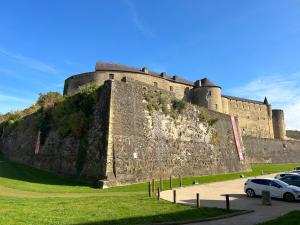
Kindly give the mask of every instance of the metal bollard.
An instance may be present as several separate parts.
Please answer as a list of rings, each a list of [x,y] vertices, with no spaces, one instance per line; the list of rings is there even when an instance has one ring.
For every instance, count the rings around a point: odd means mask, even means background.
[[[197,202],[196,206],[197,204],[197,208],[200,208],[200,196],[198,192],[196,195]]]
[[[175,205],[176,203],[176,190],[173,190],[173,201]]]
[[[262,190],[262,205],[272,205],[270,191],[268,191],[264,190],[263,192]]]
[[[180,187],[182,187],[182,176],[180,176]]]
[[[151,182],[149,180],[148,185],[148,194],[150,198],[152,195],[151,186]]]
[[[155,181],[156,180],[152,179],[152,191],[154,194],[155,190]]]
[[[226,210],[229,211],[230,209],[229,195],[227,194],[225,195],[226,199]]]

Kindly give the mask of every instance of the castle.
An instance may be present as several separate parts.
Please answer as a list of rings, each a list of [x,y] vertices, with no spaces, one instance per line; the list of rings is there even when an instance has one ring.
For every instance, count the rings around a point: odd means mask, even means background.
[[[149,179],[165,179],[171,176],[194,176],[247,171],[251,169],[250,164],[255,163],[300,163],[300,141],[285,139],[285,130],[284,115],[282,110],[273,110],[266,98],[263,102],[223,95],[219,86],[205,78],[192,83],[177,76],[169,76],[165,73],[154,73],[145,68],[140,69],[121,65],[97,62],[95,71],[71,76],[65,80],[64,93],[67,97],[63,102],[68,105],[72,100],[87,100],[84,89],[90,85],[97,84],[102,86],[95,89],[91,88],[96,97],[88,120],[80,120],[78,116],[82,110],[87,110],[87,105],[76,105],[76,113],[65,110],[57,105],[45,112],[44,116],[49,116],[48,120],[44,119],[43,126],[36,126],[41,118],[41,111],[29,114],[11,127],[6,121],[0,131],[0,152],[5,158],[68,176],[85,177],[99,182],[101,187],[149,181]],[[50,112],[56,108],[65,114],[60,118],[72,123],[86,123],[87,127],[83,136],[76,136],[73,132],[63,135],[55,124],[46,124],[51,121]]]
[[[285,129],[284,114],[283,110],[277,109],[273,109],[266,97],[263,102],[225,95],[221,94],[221,87],[216,85],[206,78],[192,82],[183,79],[177,76],[168,76],[165,72],[157,73],[150,71],[145,67],[140,69],[123,65],[99,62],[96,62],[95,72],[89,72],[71,76],[65,81],[64,94],[67,95],[74,93],[82,86],[90,84],[103,84],[107,80],[116,80],[120,81],[127,78],[139,81],[153,86],[159,89],[171,92],[178,98],[199,106],[205,107],[210,110],[230,115],[234,115],[238,118],[239,130],[242,136],[251,136],[265,138],[285,139],[286,132]]]

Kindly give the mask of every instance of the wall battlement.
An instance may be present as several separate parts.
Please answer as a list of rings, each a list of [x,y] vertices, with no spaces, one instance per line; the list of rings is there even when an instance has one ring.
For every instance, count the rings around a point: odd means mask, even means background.
[[[272,106],[268,102],[266,97],[264,101],[259,101],[231,96],[226,95],[222,95],[221,87],[215,84],[206,78],[193,82],[183,79],[176,75],[171,76],[164,72],[160,73],[152,72],[148,68],[144,67],[140,69],[123,65],[109,63],[97,62],[95,68],[95,72],[91,72],[74,75],[65,80],[64,95],[70,95],[75,93],[83,86],[93,84],[103,84],[107,80],[116,80],[120,81],[125,78],[139,81],[166,91],[172,92],[177,98],[208,109],[237,117],[239,122],[240,134],[263,138],[270,138],[285,139],[285,131],[284,112],[281,110],[272,110]]]

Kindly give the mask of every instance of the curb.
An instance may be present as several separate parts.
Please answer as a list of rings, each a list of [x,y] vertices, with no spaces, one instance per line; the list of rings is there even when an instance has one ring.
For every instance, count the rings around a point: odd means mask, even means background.
[[[254,210],[243,210],[241,211],[232,213],[219,216],[207,218],[191,220],[181,221],[167,222],[159,223],[149,224],[152,225],[180,225],[194,223],[200,222],[204,222],[208,221],[224,219],[232,217],[237,216],[254,212]]]

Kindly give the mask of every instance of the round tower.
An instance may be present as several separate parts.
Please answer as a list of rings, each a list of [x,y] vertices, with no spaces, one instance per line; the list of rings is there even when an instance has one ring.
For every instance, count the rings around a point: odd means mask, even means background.
[[[221,87],[220,87],[216,85],[206,78],[204,78],[204,79],[196,81],[192,90],[192,103],[200,106],[208,108],[208,109],[220,112],[223,112],[222,102],[221,93]]]
[[[286,135],[285,125],[284,118],[284,114],[283,110],[275,109],[273,110],[272,111],[272,117],[274,133],[274,138],[283,139],[285,139]]]

